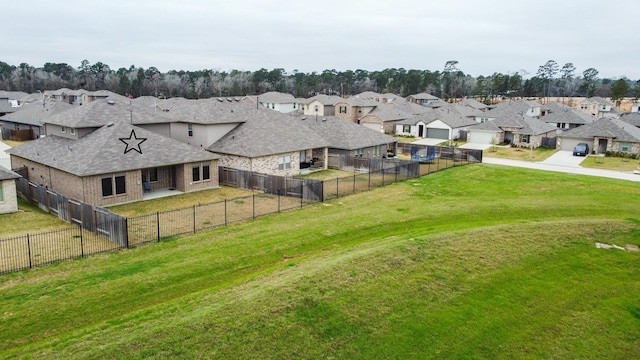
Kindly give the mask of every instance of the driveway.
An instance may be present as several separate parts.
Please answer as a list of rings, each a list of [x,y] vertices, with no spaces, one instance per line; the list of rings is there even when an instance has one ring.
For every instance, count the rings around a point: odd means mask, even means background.
[[[580,167],[580,164],[587,158],[585,157],[577,156],[573,156],[572,151],[566,151],[560,150],[548,158],[542,161],[541,163],[551,165],[555,165],[573,167]]]
[[[427,145],[434,146],[432,145],[437,145],[448,140],[429,138],[423,138],[412,142],[412,144]]]
[[[9,146],[0,140],[0,166],[2,166],[6,168],[7,169],[11,169],[10,158],[9,154],[8,154],[4,151],[11,148]]]

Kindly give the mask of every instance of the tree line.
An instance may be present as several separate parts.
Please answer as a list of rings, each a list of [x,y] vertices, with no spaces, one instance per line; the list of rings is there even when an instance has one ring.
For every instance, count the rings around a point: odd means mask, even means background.
[[[295,70],[288,72],[281,68],[247,71],[233,70],[228,72],[209,69],[193,71],[173,70],[163,73],[154,67],[145,68],[133,66],[114,70],[107,64],[100,62],[92,63],[84,59],[78,67],[63,63],[46,63],[41,67],[35,67],[23,62],[17,66],[0,61],[0,90],[34,92],[64,88],[94,90],[109,90],[116,93],[135,97],[144,96],[199,98],[257,95],[270,91],[289,93],[297,97],[307,98],[317,94],[339,95],[344,96],[370,91],[381,93],[392,93],[404,96],[425,92],[446,100],[454,98],[472,97],[489,104],[494,98],[515,97],[541,97],[602,96],[618,101],[626,96],[638,99],[640,92],[640,80],[633,81],[625,77],[618,79],[600,78],[598,70],[589,68],[579,73],[571,62],[561,66],[553,59],[540,66],[534,76],[525,78],[528,74],[514,73],[473,76],[463,73],[457,60],[447,61],[441,70],[422,70],[398,68],[388,68],[380,71],[354,70],[338,71],[334,69],[308,73]]]

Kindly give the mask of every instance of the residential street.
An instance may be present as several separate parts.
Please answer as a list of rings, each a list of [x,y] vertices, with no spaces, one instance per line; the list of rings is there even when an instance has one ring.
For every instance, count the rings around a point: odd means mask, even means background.
[[[640,175],[629,173],[607,170],[585,168],[569,163],[564,164],[554,161],[532,162],[497,158],[484,156],[483,159],[483,163],[520,167],[541,170],[561,172],[584,175],[605,177],[624,180],[635,181],[640,181]]]

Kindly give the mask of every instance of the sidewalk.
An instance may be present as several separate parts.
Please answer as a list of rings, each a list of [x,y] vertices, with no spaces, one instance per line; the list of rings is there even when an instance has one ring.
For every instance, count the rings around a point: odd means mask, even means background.
[[[583,175],[604,177],[632,181],[640,181],[640,176],[632,173],[621,172],[609,170],[605,170],[588,168],[567,166],[540,162],[531,162],[516,160],[498,158],[483,156],[483,163],[501,165],[535,169],[540,170],[560,172]]]

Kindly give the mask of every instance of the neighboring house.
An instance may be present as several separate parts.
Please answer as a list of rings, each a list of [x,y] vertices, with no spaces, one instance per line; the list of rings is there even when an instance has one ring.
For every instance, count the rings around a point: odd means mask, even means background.
[[[631,112],[634,113],[639,113],[640,111],[640,103],[636,102],[631,105]]]
[[[9,149],[12,168],[24,168],[29,181],[40,184],[64,195],[94,205],[103,206],[143,200],[145,190],[166,188],[184,192],[188,192],[219,187],[217,155],[123,122],[100,125],[90,131],[86,128],[79,128],[74,137],[67,133],[62,136],[55,134]]]
[[[621,120],[634,126],[640,128],[640,113],[636,112],[631,112],[633,113],[628,113],[621,115],[620,120]]]
[[[16,111],[17,105],[15,106],[11,103],[9,98],[0,96],[0,117],[6,115],[6,114],[10,114]]]
[[[485,115],[489,120],[497,118],[506,114],[517,114],[524,116],[539,118],[547,114],[549,110],[548,107],[537,102],[528,100],[516,100],[508,99],[510,100],[503,101],[497,104],[490,110],[486,111]]]
[[[538,147],[542,144],[543,138],[551,138],[556,136],[556,126],[547,123],[539,119],[528,116],[522,116],[518,114],[505,115],[483,123],[468,127],[468,134],[467,141],[471,143],[490,144],[508,143],[517,146]]]
[[[107,90],[89,91],[82,89],[73,90],[66,88],[62,88],[57,90],[46,90],[43,95],[45,98],[67,103],[71,105],[85,105],[93,101],[103,99],[122,100],[126,99],[125,97]]]
[[[340,100],[335,105],[336,111],[335,116],[345,119],[358,124],[361,118],[365,116],[375,109],[376,107],[381,106],[381,103],[375,100],[370,98],[351,97],[349,98]]]
[[[325,117],[317,120],[313,117],[298,117],[302,124],[306,126],[329,142],[328,151],[329,156],[340,155],[355,157],[374,158],[391,157],[395,155],[397,139],[391,136],[386,135],[362,125],[356,124],[337,117]]]
[[[578,110],[584,113],[588,114],[597,118],[607,117],[612,118],[616,118],[620,116],[620,111],[615,108],[611,102],[601,97],[592,97],[582,101],[578,103]]]
[[[453,104],[445,107],[433,109],[423,114],[412,117],[400,122],[395,125],[395,133],[398,135],[407,135],[422,138],[426,138],[446,140],[456,140],[462,138],[466,138],[467,127],[477,124],[474,119],[463,115]]]
[[[0,214],[10,213],[18,211],[17,195],[16,184],[16,180],[21,176],[7,169],[0,165]]]
[[[550,109],[548,114],[540,119],[550,124],[555,125],[558,131],[563,131],[578,127],[592,122],[596,120],[596,118],[592,116],[556,102],[551,102],[547,105]]]
[[[341,98],[343,97],[320,94],[312,97],[306,100],[304,107],[304,115],[330,116],[334,116],[336,112],[336,103],[345,99]]]
[[[469,108],[475,111],[485,111],[489,109],[487,105],[480,102],[474,99],[465,98],[460,102],[455,104],[464,107]]]
[[[279,92],[269,92],[254,96],[246,96],[241,100],[253,104],[259,104],[266,108],[283,113],[288,113],[301,110],[302,105],[293,95]]]
[[[18,107],[16,112],[0,117],[0,124],[2,124],[2,138],[20,141],[29,140],[33,140],[45,135],[44,123],[48,117],[68,110],[74,106],[63,102],[47,99],[48,100],[28,103]]]
[[[389,134],[394,132],[396,124],[397,124],[413,116],[398,109],[397,107],[381,103],[359,119],[358,123],[377,132]]]
[[[415,103],[419,105],[425,106],[429,106],[434,103],[438,102],[441,100],[439,98],[427,93],[420,93],[418,94],[410,95],[406,97],[407,101]]]
[[[256,109],[245,122],[239,125],[206,149],[220,156],[219,165],[226,167],[271,175],[290,176],[299,174],[301,169],[305,167],[310,160],[325,169],[327,165],[328,147],[332,144],[309,128],[301,125],[299,121],[291,116],[263,109]]]
[[[640,128],[618,119],[604,117],[590,123],[567,131],[557,136],[558,139],[556,147],[561,150],[572,150],[577,143],[587,143],[594,154],[603,154],[607,152],[618,152],[640,154]]]

